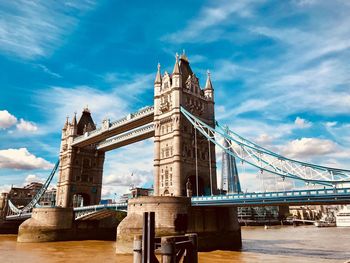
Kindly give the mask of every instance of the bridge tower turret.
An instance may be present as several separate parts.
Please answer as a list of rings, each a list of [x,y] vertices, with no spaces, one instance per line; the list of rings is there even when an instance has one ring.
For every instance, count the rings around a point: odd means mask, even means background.
[[[67,117],[67,119],[62,130],[59,173],[57,194],[56,201],[56,206],[69,207],[79,205],[82,199],[84,205],[91,205],[99,203],[101,196],[102,178],[104,158],[104,152],[97,151],[94,145],[87,146],[83,148],[72,147],[73,139],[88,132],[96,129],[89,110],[86,107],[77,123],[76,115],[70,124]]]
[[[192,71],[187,56],[183,53],[180,58],[177,54],[172,74],[165,72],[162,78],[158,69],[155,84],[154,110],[155,136],[155,155],[154,159],[155,195],[164,196],[186,196],[186,182],[190,179],[193,195],[197,195],[197,181],[198,183],[198,195],[210,194],[216,191],[217,187],[216,182],[216,171],[215,148],[212,143],[209,148],[208,141],[197,132],[197,140],[195,140],[195,133],[194,129],[187,119],[181,115],[180,108],[183,107],[212,126],[215,123],[213,90],[209,74],[205,89],[201,89],[198,78]],[[211,174],[212,180],[209,179]]]

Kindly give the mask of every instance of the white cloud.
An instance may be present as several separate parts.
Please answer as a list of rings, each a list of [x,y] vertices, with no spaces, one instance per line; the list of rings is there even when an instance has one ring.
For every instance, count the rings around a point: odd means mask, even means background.
[[[294,122],[297,127],[300,128],[308,128],[312,126],[312,123],[308,121],[305,119],[298,117],[296,117],[295,122]]]
[[[333,122],[326,122],[325,125],[327,127],[333,127],[337,125],[337,122],[335,121]]]
[[[30,174],[26,176],[24,183],[24,185],[27,185],[33,182],[36,182],[43,183],[43,179],[38,176],[34,174]]]
[[[17,1],[0,1],[0,51],[23,58],[30,59],[38,57],[47,56],[57,47],[62,43],[64,39],[74,28],[78,23],[78,19],[73,15],[80,11],[85,11],[91,8],[93,5],[92,1],[80,1],[79,4],[71,5],[64,5],[60,2],[52,1],[29,1],[21,0]]]
[[[268,145],[272,143],[274,139],[274,137],[268,134],[264,133],[260,134],[256,139],[256,142],[262,145]]]
[[[15,169],[21,170],[44,169],[51,169],[54,165],[42,158],[38,157],[37,157],[31,153],[25,148],[20,148],[18,149],[12,149],[0,150],[0,168]]]
[[[17,118],[11,114],[6,110],[1,110],[0,113],[0,129],[6,129],[12,126],[17,123]]]
[[[119,195],[128,192],[128,190],[131,185],[139,187],[153,184],[153,149],[154,145],[152,140],[146,140],[117,149],[107,153],[105,161],[103,183],[102,189],[104,197],[111,197],[111,194],[117,193]]]
[[[10,191],[11,187],[11,185],[0,185],[0,194],[3,193],[8,193]]]
[[[319,156],[337,152],[338,146],[334,142],[326,139],[312,138],[302,138],[298,139],[289,142],[285,146],[281,147],[282,154],[289,157],[294,158],[303,158],[313,156]]]
[[[25,121],[25,120],[21,118],[19,122],[19,123],[16,124],[16,127],[18,131],[27,132],[36,132],[38,129],[37,125],[34,123],[29,121]]]

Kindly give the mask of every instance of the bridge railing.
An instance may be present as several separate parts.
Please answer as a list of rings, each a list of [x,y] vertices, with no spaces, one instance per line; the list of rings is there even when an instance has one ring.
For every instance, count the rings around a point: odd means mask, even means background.
[[[240,199],[259,198],[267,198],[282,197],[305,196],[323,196],[341,194],[350,194],[350,188],[343,188],[341,189],[318,189],[298,190],[292,191],[270,192],[248,193],[220,195],[206,196],[191,197],[193,202],[199,201],[220,200]]]

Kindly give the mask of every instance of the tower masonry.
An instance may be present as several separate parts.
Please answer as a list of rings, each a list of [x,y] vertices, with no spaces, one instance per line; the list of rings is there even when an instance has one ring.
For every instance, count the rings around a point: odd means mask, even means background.
[[[215,125],[214,102],[214,91],[209,72],[207,78],[205,88],[201,88],[197,76],[193,73],[188,59],[184,53],[180,58],[177,54],[172,74],[165,72],[162,76],[159,64],[154,85],[154,126],[155,130],[154,139],[154,196],[136,198],[129,200],[127,217],[120,223],[117,229],[117,238],[116,253],[128,253],[132,252],[133,237],[142,233],[143,221],[143,212],[155,211],[155,231],[157,236],[177,235],[187,233],[198,233],[198,249],[203,251],[219,249],[233,249],[241,247],[241,237],[236,208],[228,207],[197,207],[192,205],[190,196],[216,194],[217,187],[216,176],[216,169],[215,146],[197,131],[181,112],[181,106],[212,127]]]
[[[69,207],[82,205],[91,205],[98,204],[101,198],[102,179],[104,159],[105,153],[97,151],[95,145],[90,145],[82,148],[72,147],[73,138],[96,129],[89,110],[85,107],[78,122],[75,115],[71,123],[67,120],[62,130],[62,134],[60,152],[60,159],[58,185],[56,201],[56,205],[62,207]]]
[[[184,53],[180,57],[176,54],[176,60],[172,74],[165,72],[162,76],[159,64],[154,86],[154,122],[155,126],[154,149],[154,190],[156,196],[186,196],[186,183],[189,179],[193,195],[209,195],[217,190],[216,177],[216,170],[215,147],[213,143],[209,143],[207,139],[194,129],[188,120],[181,114],[180,109],[181,106],[211,126],[215,125],[214,102],[214,90],[211,81],[209,71],[204,89],[201,88],[197,76],[193,73],[188,58]],[[197,174],[198,176],[198,194],[197,191]]]

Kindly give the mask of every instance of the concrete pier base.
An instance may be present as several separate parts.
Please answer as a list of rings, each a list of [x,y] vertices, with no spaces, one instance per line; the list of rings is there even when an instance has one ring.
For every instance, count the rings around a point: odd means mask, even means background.
[[[241,233],[237,215],[237,210],[234,208],[222,207],[218,208],[196,207],[192,207],[190,198],[184,197],[170,197],[159,196],[155,197],[139,197],[128,201],[128,212],[127,216],[119,225],[117,229],[117,236],[116,253],[121,254],[127,254],[132,253],[133,236],[142,234],[142,218],[144,212],[155,212],[155,218],[156,236],[181,235],[187,233],[198,233],[198,245],[200,251],[207,251],[219,249],[224,250],[232,250],[241,248]]]
[[[32,212],[32,217],[21,224],[19,228],[17,240],[19,242],[42,242],[55,241],[66,240],[69,235],[72,228],[73,222],[73,208],[62,208],[56,207],[54,208],[34,208]]]
[[[115,239],[115,234],[117,223],[115,218],[109,218],[97,221],[74,221],[73,212],[73,208],[67,208],[56,207],[52,208],[33,208],[32,217],[21,224],[18,231],[17,242],[41,242],[60,241],[79,240],[90,239],[113,240]]]

